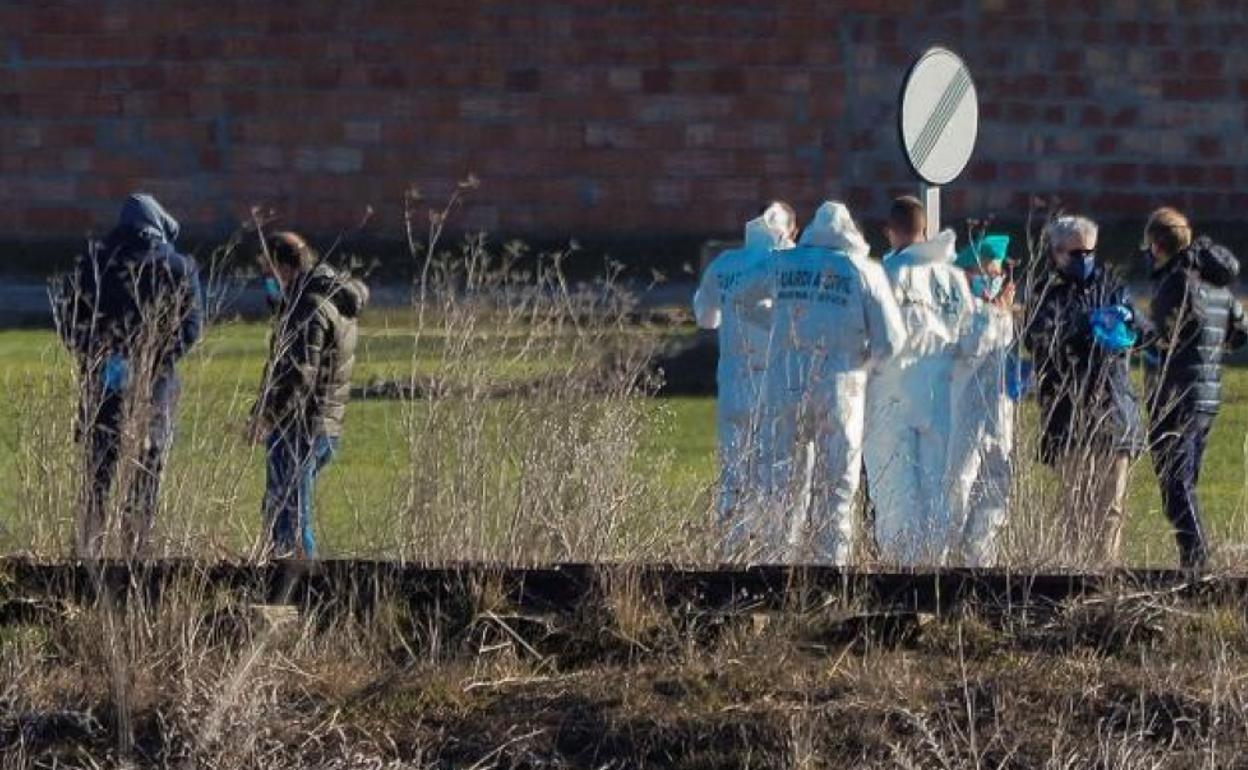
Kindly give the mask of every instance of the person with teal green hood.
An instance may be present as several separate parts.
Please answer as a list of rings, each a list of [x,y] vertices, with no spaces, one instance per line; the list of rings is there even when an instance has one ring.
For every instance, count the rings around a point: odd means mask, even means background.
[[[1014,404],[1007,389],[1007,376],[1014,339],[1013,301],[1014,287],[1004,269],[1009,243],[1008,235],[983,235],[961,251],[954,264],[966,272],[973,299],[969,322],[960,339],[951,382],[951,429],[948,446],[945,492],[950,518],[948,562],[964,560],[969,567],[994,566],[999,556],[997,536],[1005,522],[1011,482],[1011,459],[1014,437]]]

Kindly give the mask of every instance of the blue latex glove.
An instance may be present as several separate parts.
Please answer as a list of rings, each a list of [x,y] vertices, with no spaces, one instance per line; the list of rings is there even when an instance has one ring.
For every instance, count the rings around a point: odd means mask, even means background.
[[[1024,359],[1020,359],[1016,353],[1011,352],[1007,357],[1006,366],[1006,376],[1005,380],[1007,397],[1011,400],[1017,402],[1022,401],[1031,388],[1032,384],[1033,367],[1031,361]]]
[[[1110,352],[1120,352],[1128,349],[1135,344],[1138,338],[1137,332],[1128,326],[1133,317],[1131,310],[1121,305],[1113,305],[1092,310],[1088,317],[1096,343]]]
[[[103,372],[103,387],[106,394],[118,393],[125,390],[129,383],[130,377],[130,368],[127,360],[119,355],[113,354],[106,360]]]
[[[276,278],[267,275],[263,280],[263,286],[267,300],[274,304],[280,303],[282,296],[282,291],[279,283]]]

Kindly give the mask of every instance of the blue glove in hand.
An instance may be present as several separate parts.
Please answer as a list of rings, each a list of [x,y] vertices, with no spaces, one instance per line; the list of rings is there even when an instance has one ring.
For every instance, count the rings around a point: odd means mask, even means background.
[[[1030,389],[1032,384],[1032,362],[1025,359],[1020,359],[1016,353],[1011,352],[1007,357],[1005,379],[1007,397],[1012,401],[1017,402],[1023,400]]]
[[[130,368],[127,360],[119,355],[113,354],[106,360],[103,372],[103,387],[106,394],[118,393],[126,389],[129,383],[130,375]]]
[[[1113,305],[1095,309],[1089,313],[1089,320],[1095,342],[1110,352],[1122,352],[1134,345],[1139,335],[1127,325],[1134,319],[1131,310],[1121,305]]]

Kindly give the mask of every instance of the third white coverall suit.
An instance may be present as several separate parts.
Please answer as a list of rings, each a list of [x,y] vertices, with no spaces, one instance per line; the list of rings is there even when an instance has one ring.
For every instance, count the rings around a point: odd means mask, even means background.
[[[742,276],[770,257],[774,249],[791,247],[792,217],[786,208],[773,204],[764,214],[746,224],[743,248],[724,251],[707,265],[693,300],[695,319],[701,328],[718,330],[719,356],[717,370],[717,434],[721,473],[719,506],[721,522],[727,529],[726,547],[731,551],[751,528],[763,479],[760,463],[760,427],[763,419],[761,392],[770,326],[770,300],[765,300],[747,308],[739,308],[731,299],[741,284]]]
[[[961,555],[971,567],[992,566],[998,558],[997,535],[1005,520],[1011,481],[1011,454],[1014,436],[1014,402],[1007,396],[1006,380],[1010,349],[1014,342],[1013,319],[1010,310],[975,296],[973,313],[959,344],[959,355],[953,369],[952,386],[952,430],[949,441],[946,491],[950,520],[950,545],[953,555]]]
[[[860,480],[867,376],[870,368],[892,357],[904,345],[904,327],[881,268],[867,259],[868,247],[843,204],[829,201],[821,206],[795,248],[777,253],[750,276],[738,297],[747,303],[769,295],[773,299],[771,340],[768,353],[765,389],[774,454],[767,485],[767,515],[772,518],[775,555],[801,560],[808,554],[817,562],[846,563],[853,550],[853,503]],[[814,499],[804,491],[807,448],[814,442]]]
[[[950,424],[950,389],[958,341],[971,311],[972,299],[965,274],[953,264],[955,234],[948,229],[930,241],[921,242],[885,256],[882,264],[904,321],[907,342],[899,355],[881,367],[871,382],[867,417],[868,437],[864,448],[871,498],[876,510],[876,538],[881,560],[903,566],[943,561],[950,523],[943,492]]]

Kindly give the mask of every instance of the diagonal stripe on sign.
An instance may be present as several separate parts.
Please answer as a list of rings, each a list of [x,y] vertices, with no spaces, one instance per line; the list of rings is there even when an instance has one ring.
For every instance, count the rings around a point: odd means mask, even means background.
[[[959,68],[952,80],[946,88],[931,115],[925,123],[917,138],[914,148],[913,159],[916,167],[922,167],[934,150],[941,136],[951,121],[966,94],[970,89],[972,82],[968,72],[963,68]]]
[[[946,88],[932,113],[929,117],[915,144],[915,163],[921,167],[930,156],[971,85],[969,74],[963,69],[959,69],[950,83]]]

